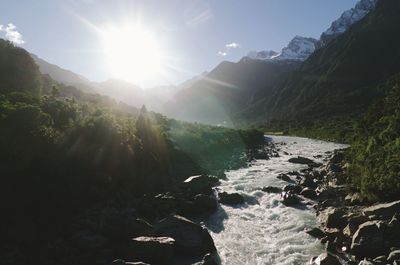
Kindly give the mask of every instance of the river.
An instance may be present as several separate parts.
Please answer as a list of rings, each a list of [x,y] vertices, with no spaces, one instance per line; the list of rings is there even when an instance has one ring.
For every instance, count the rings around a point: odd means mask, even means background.
[[[272,136],[273,141],[278,145],[280,157],[274,157],[268,160],[257,160],[249,167],[226,172],[227,179],[222,181],[218,189],[228,192],[237,192],[245,196],[247,203],[237,207],[223,206],[205,223],[210,230],[223,265],[263,265],[267,264],[280,265],[307,264],[311,257],[318,255],[323,252],[323,247],[319,241],[306,234],[305,230],[318,225],[312,206],[307,206],[296,208],[284,206],[280,201],[280,194],[270,194],[260,191],[261,186],[276,186],[281,187],[289,183],[276,178],[281,173],[300,170],[308,166],[290,163],[287,160],[292,157],[301,156],[309,158],[321,163],[329,156],[326,152],[346,147],[345,145],[296,137]]]

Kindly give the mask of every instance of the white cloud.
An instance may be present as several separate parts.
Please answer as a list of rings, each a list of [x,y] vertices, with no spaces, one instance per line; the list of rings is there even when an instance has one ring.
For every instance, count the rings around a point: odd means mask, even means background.
[[[228,49],[235,49],[240,47],[240,44],[236,43],[237,42],[233,42],[228,44],[227,44],[224,46]]]
[[[16,27],[14,24],[10,23],[6,25],[8,26],[2,25],[0,25],[0,32],[3,33],[4,33],[4,38],[14,43],[14,44],[21,45],[25,42],[21,33],[18,32]]]
[[[219,55],[223,57],[227,56],[228,54],[226,52],[220,51],[219,50],[218,55]]]

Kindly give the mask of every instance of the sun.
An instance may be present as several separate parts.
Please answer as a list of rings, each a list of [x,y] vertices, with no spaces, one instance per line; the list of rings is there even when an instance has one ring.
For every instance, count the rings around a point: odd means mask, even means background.
[[[107,30],[103,31],[103,43],[108,64],[114,77],[127,81],[139,84],[149,79],[154,77],[161,72],[162,62],[162,57],[159,43],[152,33],[137,25],[125,25],[118,27],[112,27]]]

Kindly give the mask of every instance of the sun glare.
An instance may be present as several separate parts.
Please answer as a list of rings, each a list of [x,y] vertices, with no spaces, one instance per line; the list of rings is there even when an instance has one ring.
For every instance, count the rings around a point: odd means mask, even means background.
[[[160,48],[157,40],[154,35],[139,26],[126,25],[122,27],[113,27],[103,33],[104,43],[107,59],[112,72],[115,77],[121,79],[135,83],[140,83],[156,76],[161,71],[162,57]]]

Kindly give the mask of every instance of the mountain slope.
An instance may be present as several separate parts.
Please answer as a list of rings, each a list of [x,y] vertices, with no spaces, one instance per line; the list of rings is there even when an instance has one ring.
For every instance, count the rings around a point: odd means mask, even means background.
[[[260,100],[243,113],[244,117],[258,115],[259,119],[280,118],[323,118],[352,113],[356,114],[361,112],[378,97],[382,96],[382,92],[375,89],[376,85],[383,82],[388,78],[400,70],[400,16],[400,2],[395,0],[379,1],[375,10],[359,22],[353,25],[347,32],[328,43],[325,47],[319,49],[306,60],[297,71],[278,86],[274,95]]]
[[[182,120],[193,121],[216,124],[224,123],[231,124],[231,116],[252,101],[256,91],[262,88],[264,91],[268,91],[274,87],[276,80],[280,78],[297,67],[297,63],[283,63],[267,62],[245,58],[237,63],[227,62],[223,62],[202,79],[196,82],[191,86],[178,92],[166,105],[166,113],[171,116]]]

